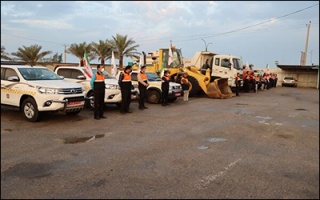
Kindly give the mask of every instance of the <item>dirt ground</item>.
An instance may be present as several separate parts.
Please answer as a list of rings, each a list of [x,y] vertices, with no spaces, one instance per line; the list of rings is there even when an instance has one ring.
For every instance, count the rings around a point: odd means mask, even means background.
[[[105,113],[108,119],[93,120],[93,110],[85,110],[76,116],[68,116],[61,113],[46,113],[40,122],[34,123],[27,122],[18,110],[1,106],[1,199],[35,199],[98,198],[102,199],[111,198],[123,199],[141,198],[145,199],[156,198],[211,199],[215,198],[266,199],[319,199],[319,89],[278,87],[256,93],[240,93],[240,96],[227,99],[210,99],[205,96],[191,97],[187,103],[183,102],[182,97],[170,105],[164,107],[158,104],[146,104],[150,109],[138,110],[138,102],[132,102],[131,107],[133,113],[121,115],[118,108],[113,105],[106,106]]]

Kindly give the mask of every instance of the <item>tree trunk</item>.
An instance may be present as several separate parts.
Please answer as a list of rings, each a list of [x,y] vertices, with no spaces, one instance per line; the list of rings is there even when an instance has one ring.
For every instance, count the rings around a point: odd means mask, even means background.
[[[80,61],[80,66],[84,66],[84,62],[82,58],[78,61]]]
[[[119,57],[119,69],[122,70],[123,70],[123,57],[121,54]]]

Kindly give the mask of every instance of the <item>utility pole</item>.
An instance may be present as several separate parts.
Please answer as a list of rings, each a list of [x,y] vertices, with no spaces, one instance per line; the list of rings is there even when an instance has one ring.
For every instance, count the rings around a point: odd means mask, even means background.
[[[305,25],[307,26],[307,34],[305,47],[304,56],[303,54],[304,58],[302,64],[304,67],[306,64],[307,57],[308,51],[308,46],[309,34],[311,21],[310,20],[309,24]]]

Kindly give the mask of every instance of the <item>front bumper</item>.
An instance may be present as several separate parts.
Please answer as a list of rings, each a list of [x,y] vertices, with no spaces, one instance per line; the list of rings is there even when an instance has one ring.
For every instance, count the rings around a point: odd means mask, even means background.
[[[172,92],[168,94],[168,99],[174,99],[178,97],[182,96],[182,92],[183,91],[179,92],[175,91],[177,92],[173,91]]]
[[[42,106],[38,107],[39,111],[57,111],[72,112],[79,111],[83,109],[85,104],[85,100],[84,96],[81,96],[77,97],[69,97],[61,99],[49,99],[42,102],[41,103]]]

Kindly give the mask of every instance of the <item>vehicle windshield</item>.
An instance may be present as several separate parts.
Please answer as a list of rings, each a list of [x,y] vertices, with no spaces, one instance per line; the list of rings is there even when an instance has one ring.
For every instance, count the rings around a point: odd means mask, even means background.
[[[233,58],[233,67],[238,70],[241,70],[242,68],[242,64],[240,60],[241,59]]]
[[[146,73],[149,81],[161,81],[160,77],[156,74],[154,73],[148,72]]]
[[[38,80],[62,80],[59,75],[58,75],[52,71],[46,68],[35,68],[31,67],[33,68],[18,68],[19,71],[25,80],[31,80],[29,81]]]
[[[293,80],[293,77],[286,77],[283,79],[289,80]]]
[[[111,74],[106,71],[103,71],[104,75],[105,75],[105,79],[115,79],[115,77],[111,75]],[[97,71],[97,69],[92,69],[93,74],[95,74]]]
[[[176,68],[181,66],[182,64],[182,56],[181,49],[177,49],[173,48],[172,51],[172,61],[173,61],[169,66],[168,63],[169,53],[169,49],[163,49],[162,63],[163,63],[164,68]]]

